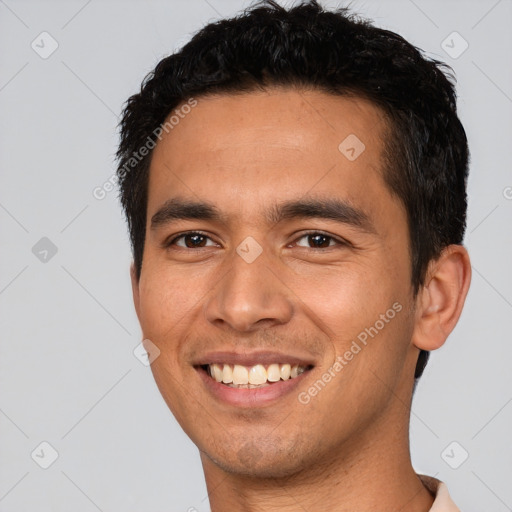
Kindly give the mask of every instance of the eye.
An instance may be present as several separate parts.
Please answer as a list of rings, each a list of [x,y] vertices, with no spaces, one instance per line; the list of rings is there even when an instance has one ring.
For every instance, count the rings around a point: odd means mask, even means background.
[[[209,246],[216,245],[208,236],[200,232],[186,232],[188,233],[183,233],[165,242],[165,247],[169,247],[173,245],[183,248],[188,249],[194,249],[201,248]],[[207,241],[213,242],[211,243],[213,244],[207,245]]]
[[[208,236],[204,233],[196,231],[197,232],[188,232],[177,235],[165,242],[163,246],[167,247],[174,246],[185,249],[199,249],[218,245]],[[304,234],[296,240],[295,244],[300,247],[304,247],[310,249],[326,249],[331,247],[349,245],[349,243],[322,232],[312,231]],[[299,243],[304,240],[305,242]]]
[[[300,238],[297,239],[296,245],[301,247],[305,247],[315,249],[322,249],[332,247],[338,245],[347,245],[347,243],[332,236],[321,232],[311,232],[303,234]],[[303,245],[297,242],[304,239],[306,239],[306,245]]]

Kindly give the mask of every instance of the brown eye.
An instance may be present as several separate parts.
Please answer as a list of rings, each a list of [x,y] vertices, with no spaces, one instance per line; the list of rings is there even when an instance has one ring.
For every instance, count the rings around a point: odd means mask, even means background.
[[[210,240],[209,237],[201,233],[195,232],[191,232],[189,233],[181,234],[170,241],[167,245],[170,246],[175,245],[182,248],[191,249],[207,247],[207,242]]]
[[[298,240],[306,239],[306,245],[301,244],[297,243],[297,245],[301,247],[305,247],[315,249],[319,249],[331,247],[337,245],[341,245],[342,243],[336,240],[331,236],[326,234],[320,233],[310,233],[302,236]]]
[[[317,247],[326,247],[330,246],[330,242],[332,241],[331,237],[330,237],[323,235],[309,235],[308,238],[309,243],[314,245],[312,246]]]

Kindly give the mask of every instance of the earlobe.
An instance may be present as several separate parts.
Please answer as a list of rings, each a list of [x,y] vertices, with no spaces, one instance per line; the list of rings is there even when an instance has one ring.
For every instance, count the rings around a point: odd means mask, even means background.
[[[471,266],[469,256],[466,249],[461,245],[450,245],[444,249],[439,258],[430,264],[424,285],[418,293],[415,326],[412,339],[413,343],[417,348],[429,351],[434,350],[442,346],[454,328],[460,316],[469,288],[471,277]]]
[[[134,261],[130,266],[130,275],[131,279],[132,291],[133,300],[137,316],[140,322],[140,303],[139,284],[139,280],[137,277]]]

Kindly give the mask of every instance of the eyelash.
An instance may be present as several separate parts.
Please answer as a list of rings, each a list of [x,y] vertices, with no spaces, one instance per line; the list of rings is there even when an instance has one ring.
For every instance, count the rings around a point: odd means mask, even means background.
[[[300,237],[296,238],[295,242],[296,241],[306,237],[314,235],[318,235],[323,236],[335,242],[337,244],[334,246],[330,246],[324,248],[302,247],[308,249],[315,251],[320,250],[332,249],[337,246],[351,246],[350,243],[342,239],[333,236],[327,233],[320,231],[310,230],[312,231],[303,232]],[[184,238],[187,236],[198,235],[202,236],[211,240],[211,238],[206,233],[199,231],[188,231],[175,236],[170,239],[166,240],[163,244],[163,248],[169,248],[174,245],[177,240]],[[180,249],[177,250],[184,250],[186,251],[207,248],[205,247],[199,247],[195,249],[186,247],[176,246]]]

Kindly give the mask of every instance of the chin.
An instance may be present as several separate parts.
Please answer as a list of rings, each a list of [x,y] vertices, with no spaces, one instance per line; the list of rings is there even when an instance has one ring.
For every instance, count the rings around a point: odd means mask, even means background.
[[[213,454],[211,451],[201,451],[201,456],[204,465],[206,457],[207,461],[214,464],[225,472],[243,477],[259,478],[263,479],[272,478],[283,478],[292,476],[301,472],[304,468],[304,459],[296,449],[284,449],[283,447],[277,448],[275,444],[271,446],[264,446],[260,443],[248,441],[246,443],[230,452],[225,451]]]

